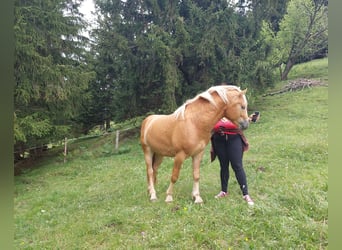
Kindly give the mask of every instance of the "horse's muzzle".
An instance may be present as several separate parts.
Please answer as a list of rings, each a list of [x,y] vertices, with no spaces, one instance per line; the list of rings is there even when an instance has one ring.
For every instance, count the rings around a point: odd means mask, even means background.
[[[249,121],[247,120],[243,120],[243,121],[239,123],[239,126],[241,130],[244,130],[248,128],[249,126]]]

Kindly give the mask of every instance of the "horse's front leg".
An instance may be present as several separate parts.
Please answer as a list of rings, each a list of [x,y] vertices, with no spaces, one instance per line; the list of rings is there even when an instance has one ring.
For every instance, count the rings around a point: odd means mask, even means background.
[[[174,164],[173,168],[172,173],[170,184],[166,192],[167,195],[166,198],[165,202],[172,202],[173,200],[173,196],[172,198],[173,192],[173,187],[175,183],[178,179],[180,170],[183,163],[186,157],[185,153],[183,151],[182,153],[178,153],[174,158]]]
[[[203,155],[204,151],[202,151],[202,152],[192,157],[193,173],[193,184],[192,197],[196,200],[193,202],[198,203],[203,203],[203,201],[201,197],[200,196],[199,186],[200,172],[200,165]]]

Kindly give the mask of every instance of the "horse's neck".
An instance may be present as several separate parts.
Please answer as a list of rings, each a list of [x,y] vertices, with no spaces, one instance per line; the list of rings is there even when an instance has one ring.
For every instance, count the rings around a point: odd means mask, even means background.
[[[222,100],[221,99],[216,101],[217,106],[216,107],[212,104],[205,100],[197,100],[200,102],[200,106],[199,104],[196,109],[193,106],[191,111],[186,115],[189,115],[191,120],[192,120],[196,127],[199,128],[204,131],[210,132],[218,121],[223,117],[224,110],[224,104]]]

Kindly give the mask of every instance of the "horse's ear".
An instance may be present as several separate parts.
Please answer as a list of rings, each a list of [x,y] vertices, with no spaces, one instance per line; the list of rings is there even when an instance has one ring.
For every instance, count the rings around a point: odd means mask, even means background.
[[[241,91],[243,93],[241,94],[246,94],[247,90],[247,88]]]

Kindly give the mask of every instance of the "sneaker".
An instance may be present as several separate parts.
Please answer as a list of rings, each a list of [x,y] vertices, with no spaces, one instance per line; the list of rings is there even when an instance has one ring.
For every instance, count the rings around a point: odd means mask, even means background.
[[[219,191],[221,192],[214,197],[217,198],[223,198],[229,195],[228,194],[227,192]]]
[[[243,198],[248,204],[249,205],[254,205],[254,203],[250,196],[248,195],[244,195]]]

